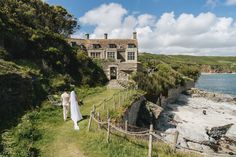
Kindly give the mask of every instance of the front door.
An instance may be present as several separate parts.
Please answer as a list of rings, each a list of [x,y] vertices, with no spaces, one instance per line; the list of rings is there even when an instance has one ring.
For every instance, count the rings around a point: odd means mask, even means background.
[[[110,67],[110,79],[112,80],[113,79],[117,79],[117,67]]]

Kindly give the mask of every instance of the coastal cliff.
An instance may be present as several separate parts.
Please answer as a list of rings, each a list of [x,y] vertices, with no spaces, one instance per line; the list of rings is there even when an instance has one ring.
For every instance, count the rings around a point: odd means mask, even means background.
[[[231,68],[231,66],[225,65],[227,66],[221,65],[223,66],[215,65],[201,65],[200,68],[201,68],[201,72],[204,73],[235,73],[236,71],[236,70]]]
[[[180,94],[194,87],[195,84],[194,81],[189,81],[184,84],[186,85],[180,86],[180,85],[175,88],[172,88],[168,90],[168,96],[166,97],[161,97],[161,100],[157,99],[159,100],[155,103],[149,101],[144,97],[146,96],[142,96],[131,104],[129,108],[126,111],[123,116],[123,121],[127,120],[129,124],[134,125],[136,125],[140,127],[149,127],[150,124],[156,124],[158,123],[158,119],[160,114],[165,111],[166,104],[173,103],[179,98]],[[156,125],[153,126],[156,127]]]

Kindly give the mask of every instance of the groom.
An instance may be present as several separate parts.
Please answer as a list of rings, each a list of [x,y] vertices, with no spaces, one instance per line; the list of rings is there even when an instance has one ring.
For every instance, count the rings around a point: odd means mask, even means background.
[[[70,95],[65,91],[64,93],[63,91],[63,95],[62,93],[61,97],[63,109],[63,115],[64,121],[66,121],[68,112],[69,112]]]

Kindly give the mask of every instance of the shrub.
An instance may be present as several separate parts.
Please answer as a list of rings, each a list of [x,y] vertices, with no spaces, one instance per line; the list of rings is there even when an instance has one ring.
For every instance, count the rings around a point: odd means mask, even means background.
[[[38,154],[38,150],[33,147],[33,142],[40,139],[41,138],[41,134],[34,126],[34,122],[37,118],[38,116],[38,112],[34,111],[25,115],[21,118],[21,122],[13,129],[5,132],[2,134],[2,142],[3,148],[2,155],[12,157],[10,156],[29,157],[33,155],[31,154]]]

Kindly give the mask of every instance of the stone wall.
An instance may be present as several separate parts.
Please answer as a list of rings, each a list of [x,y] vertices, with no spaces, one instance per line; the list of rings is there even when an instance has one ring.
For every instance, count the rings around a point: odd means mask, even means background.
[[[128,63],[116,61],[104,61],[102,64],[102,66],[103,70],[109,80],[110,78],[110,67],[117,67],[117,74],[118,80],[123,80],[127,81],[129,78],[129,77],[133,71],[137,71],[138,67],[139,64],[137,63]]]
[[[127,72],[120,70],[118,72],[118,80],[127,81],[128,81],[129,77],[131,73],[132,72],[127,71]]]
[[[195,82],[193,81],[189,81],[183,86],[178,86],[177,88],[173,88],[168,90],[168,97],[166,98],[167,97],[162,97],[161,102],[161,106],[165,106],[168,103],[173,103],[177,100],[181,93],[185,91],[194,87],[195,86]]]
[[[123,121],[128,120],[128,123],[132,125],[137,125],[141,127],[148,127],[151,123],[155,124],[157,121],[157,120],[163,109],[162,107],[164,107],[166,103],[170,103],[176,101],[182,92],[183,92],[194,87],[195,83],[192,81],[188,81],[184,86],[180,86],[176,88],[168,90],[168,98],[162,98],[161,105],[162,103],[161,107],[156,104],[155,104],[148,102],[144,96],[141,96],[138,100],[134,101],[131,105],[126,111],[123,116]]]

